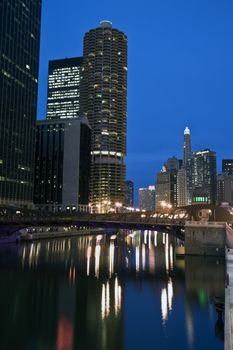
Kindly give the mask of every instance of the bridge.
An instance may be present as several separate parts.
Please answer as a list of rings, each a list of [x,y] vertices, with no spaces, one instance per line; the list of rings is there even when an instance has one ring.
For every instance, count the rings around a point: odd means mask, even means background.
[[[18,226],[47,225],[69,225],[81,223],[95,225],[93,224],[114,225],[142,225],[150,227],[157,226],[165,227],[168,226],[180,228],[184,227],[186,221],[199,221],[204,219],[209,221],[226,222],[229,224],[233,224],[233,210],[227,208],[210,205],[193,205],[191,206],[161,210],[162,211],[134,212],[106,213],[107,214],[94,214],[82,212],[56,212],[56,213],[44,211],[12,208],[6,208],[0,207],[0,225],[3,226],[11,225]]]

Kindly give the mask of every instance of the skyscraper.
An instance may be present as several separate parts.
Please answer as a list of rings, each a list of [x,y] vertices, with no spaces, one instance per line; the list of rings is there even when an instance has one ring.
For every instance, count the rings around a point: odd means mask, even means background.
[[[175,157],[173,156],[172,158],[168,158],[167,162],[164,165],[161,171],[162,172],[157,173],[156,188],[156,208],[162,208],[166,206],[170,206],[175,207],[177,206],[177,173],[179,169],[180,165],[180,164],[179,160]]]
[[[76,118],[80,116],[80,88],[81,74],[82,64],[83,60],[82,57],[76,57],[74,58],[64,59],[49,61],[48,87],[47,108],[47,119],[57,119],[72,118]]]
[[[226,173],[222,174],[217,176],[217,204],[220,205],[224,202],[226,202],[230,204],[231,206],[233,203],[233,175],[229,175]]]
[[[191,140],[190,131],[188,127],[186,127],[184,131],[184,136],[183,153],[183,165],[186,169],[187,162],[189,158],[190,158],[192,154],[191,147]]]
[[[177,205],[178,207],[185,206],[188,204],[188,200],[187,185],[187,178],[186,169],[182,168],[178,170],[177,177]]]
[[[144,210],[148,211],[155,210],[155,186],[148,186],[148,188],[139,188],[139,206],[140,210]]]
[[[206,198],[206,202],[210,204],[216,204],[216,153],[208,149],[199,151],[193,152],[193,156],[188,160],[187,169],[187,179],[190,205],[193,201],[194,197]]]
[[[191,199],[189,199],[189,194],[187,180],[187,172],[191,173],[188,168],[190,164],[190,159],[192,158],[191,141],[190,129],[187,126],[184,131],[183,155],[183,159],[182,166],[179,170],[177,174],[177,206],[185,206],[189,204],[191,204]]]
[[[35,128],[37,101],[40,34],[41,6],[41,0],[10,0],[0,0],[0,116],[1,130],[0,159],[0,204],[22,206],[28,206],[32,205],[33,196],[34,154]]]
[[[222,162],[222,173],[225,173],[229,175],[233,175],[233,159],[223,159]]]
[[[42,120],[37,122],[36,135],[36,156],[34,201],[37,207],[51,211],[59,211],[72,210],[76,211],[79,205],[88,205],[89,185],[90,159],[91,132],[89,124],[86,118],[75,118],[77,119],[53,120]]]
[[[129,180],[125,181],[125,194],[124,192],[125,196],[124,205],[127,207],[133,207],[134,205],[134,185],[133,181]]]
[[[111,22],[107,21],[103,21],[98,28],[91,30],[85,34],[84,41],[84,57],[81,88],[81,113],[87,117],[92,128],[92,159],[90,185],[90,201],[94,209],[99,208],[101,212],[106,201],[113,206],[117,203],[123,203],[124,199],[126,140],[127,80],[127,38],[125,34],[117,29],[113,28]]]

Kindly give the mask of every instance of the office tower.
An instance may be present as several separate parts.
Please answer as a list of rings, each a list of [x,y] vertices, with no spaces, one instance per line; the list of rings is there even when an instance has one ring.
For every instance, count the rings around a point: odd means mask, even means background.
[[[76,118],[80,116],[80,88],[81,74],[82,64],[83,60],[82,57],[75,57],[77,58],[72,58],[56,60],[49,61],[48,84],[47,111],[47,119],[55,119]]]
[[[188,205],[188,201],[187,184],[187,177],[186,170],[183,168],[182,168],[178,170],[177,175],[177,206],[179,207]]]
[[[183,153],[183,164],[184,168],[186,168],[188,159],[190,158],[192,154],[191,147],[191,140],[190,131],[188,127],[186,127],[184,131],[184,136]]]
[[[167,162],[166,163],[166,169],[169,171],[175,171],[177,172],[179,170],[180,166],[180,162],[174,155],[172,158],[168,158]]]
[[[168,173],[169,171],[170,175],[170,203],[172,206],[173,207],[177,207],[178,203],[178,199],[177,197],[178,195],[177,190],[178,192],[177,185],[177,175],[180,168],[180,162],[177,158],[173,156],[173,157],[168,159],[165,166]]]
[[[38,75],[40,39],[41,0],[16,0],[12,1],[0,0],[0,112],[1,134],[0,157],[0,204],[4,205],[27,206],[31,206],[33,202],[34,155],[36,111],[37,105]]]
[[[148,188],[139,188],[139,209],[142,210],[148,211],[155,210],[155,186],[148,186]]]
[[[233,159],[223,159],[222,162],[222,173],[227,173],[229,175],[233,175]]]
[[[157,173],[156,190],[156,208],[158,208],[171,207],[169,206],[176,207],[177,205],[177,174],[179,170],[180,166],[180,162],[177,158],[173,156],[172,158],[168,158],[167,162],[164,165],[161,171],[162,172]]]
[[[208,149],[199,151],[193,152],[193,156],[188,160],[187,167],[187,183],[189,198],[189,205],[193,202],[198,202],[198,198],[201,198],[199,202],[206,202],[210,204],[216,204],[216,153]]]
[[[133,207],[134,205],[134,185],[133,181],[128,180],[126,181],[125,182],[125,194],[124,192],[125,196],[124,205],[127,207]]]
[[[217,204],[220,205],[223,203],[229,203],[231,206],[233,203],[233,175],[228,175],[226,171],[225,173],[217,176]]]
[[[188,168],[190,164],[190,159],[192,158],[191,141],[190,129],[187,126],[184,131],[183,155],[183,158],[182,165],[179,170],[177,174],[177,206],[185,206],[189,204],[191,204],[191,199],[189,199],[189,193],[188,189],[188,185],[187,180],[188,182],[187,172],[191,173],[191,170],[189,169]]]
[[[156,190],[156,209],[167,208],[171,207],[172,206],[171,201],[171,176],[169,170],[168,172],[166,168],[165,165],[161,171],[162,172],[157,173]]]
[[[76,211],[80,205],[88,205],[89,185],[90,159],[91,131],[89,124],[86,118],[78,118],[70,120],[43,120],[37,122],[36,137],[36,155],[34,200],[35,204],[38,208],[45,209],[51,211],[62,211],[69,210]]]
[[[113,206],[117,203],[123,203],[124,199],[125,164],[126,146],[126,125],[127,81],[127,36],[122,32],[113,28],[111,23],[107,21],[103,21],[98,28],[93,29],[86,33],[84,38],[83,77],[81,85],[81,113],[87,117],[90,123],[92,130],[92,158],[90,188],[90,201],[94,210],[103,211],[104,204],[107,200]]]

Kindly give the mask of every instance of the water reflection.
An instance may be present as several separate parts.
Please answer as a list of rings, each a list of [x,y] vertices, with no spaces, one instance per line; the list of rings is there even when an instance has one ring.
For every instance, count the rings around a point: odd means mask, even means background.
[[[224,295],[224,262],[218,259],[192,257],[178,260],[175,255],[176,238],[171,237],[167,234],[150,231],[123,231],[110,237],[106,235],[90,236],[69,239],[48,241],[1,248],[0,257],[0,276],[1,280],[0,299],[1,318],[0,325],[1,349],[46,349],[63,350],[84,349],[109,350],[148,349],[152,348],[161,349],[177,348],[181,349],[201,349],[210,346],[214,349],[223,349],[223,344],[215,335],[219,336],[222,326],[221,319],[215,310],[213,301],[216,296],[220,297]]]

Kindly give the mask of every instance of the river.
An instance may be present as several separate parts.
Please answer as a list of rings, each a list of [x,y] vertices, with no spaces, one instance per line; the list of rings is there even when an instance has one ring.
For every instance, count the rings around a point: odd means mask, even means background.
[[[113,235],[87,236],[4,246],[0,246],[0,312],[0,350],[142,350],[157,349],[200,350],[205,349],[224,350],[222,317],[216,311],[213,297],[224,297],[225,263],[220,258],[194,257],[176,257],[175,250],[177,239],[164,233],[158,233],[150,231],[135,231],[123,230]]]

